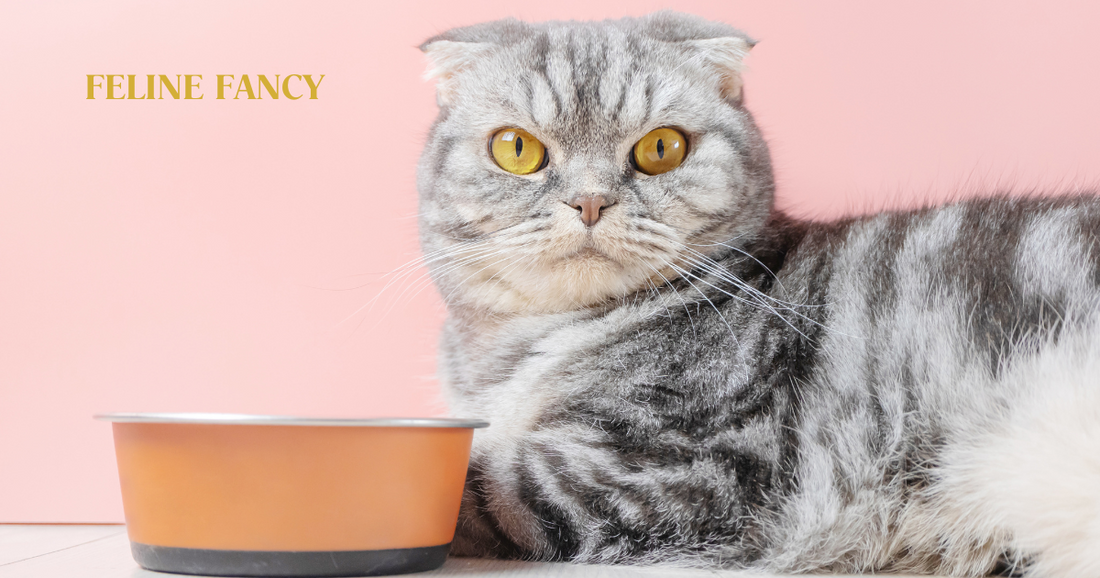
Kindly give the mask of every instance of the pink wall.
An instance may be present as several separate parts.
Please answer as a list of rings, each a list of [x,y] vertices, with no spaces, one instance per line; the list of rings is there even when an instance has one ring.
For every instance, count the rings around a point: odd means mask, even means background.
[[[421,415],[441,412],[432,381],[434,342],[442,311],[435,293],[410,282],[385,292],[374,309],[363,309],[386,283],[381,275],[416,256],[414,164],[435,108],[432,87],[421,82],[420,40],[450,27],[511,15],[530,20],[635,15],[670,6],[734,23],[762,40],[749,59],[747,98],[774,147],[782,204],[802,214],[828,215],[977,193],[994,187],[1061,189],[1100,181],[1100,41],[1094,30],[1100,10],[1088,2],[929,2],[915,3],[847,2],[624,1],[404,0],[397,2],[4,3],[0,8],[0,432],[0,521],[109,521],[122,519],[108,425],[89,419],[97,411],[228,411],[331,415]],[[85,74],[203,74],[204,101],[85,100]],[[216,101],[212,74],[326,74],[317,100]]]

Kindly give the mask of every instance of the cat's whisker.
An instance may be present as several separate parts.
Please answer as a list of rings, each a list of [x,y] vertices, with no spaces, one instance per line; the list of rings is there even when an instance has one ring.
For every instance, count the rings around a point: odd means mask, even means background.
[[[391,281],[395,282],[413,272],[419,270],[419,266],[427,266],[438,261],[446,259],[451,259],[471,253],[476,253],[482,250],[486,249],[485,244],[480,242],[448,247],[433,252],[417,261],[394,277]]]
[[[468,281],[483,271],[498,264],[518,258],[520,258],[514,255],[509,255],[501,259],[479,269],[457,283],[443,299],[445,303],[449,303],[452,295]]]
[[[505,274],[518,264],[525,264],[527,268],[531,266],[531,261],[525,259],[518,255],[513,261],[489,278],[486,282],[487,283],[495,278],[497,279],[493,284],[492,289],[496,289],[504,279]]]
[[[729,331],[731,336],[739,348],[740,342],[736,333],[723,314],[705,293],[692,283],[689,277],[693,277],[710,285],[706,281],[675,265],[669,262],[669,266],[681,273],[683,279],[697,291],[700,295],[711,307],[726,326]]]
[[[667,277],[658,269],[646,261],[646,265],[650,267],[657,275],[661,277],[681,302],[687,315],[688,319],[693,331],[693,335],[697,335],[697,333],[694,322],[692,318],[686,302]],[[668,266],[667,262],[663,265]]]
[[[703,247],[710,246],[721,246],[732,250],[754,261],[768,273],[776,282],[782,290],[786,293],[786,289],[777,275],[768,267],[755,256],[740,248],[734,245],[728,244],[744,235],[740,235],[724,242],[719,242],[709,245],[694,245]],[[692,250],[698,254],[705,257],[707,256],[700,252]],[[803,307],[808,305],[799,305]]]
[[[464,244],[466,245],[446,247],[428,254],[402,267],[404,270],[390,278],[376,296],[375,300],[381,297],[389,287],[400,282],[409,275],[418,270],[422,266],[428,266],[435,262],[445,259],[449,259],[470,253],[475,253],[485,248],[479,243]]]
[[[435,273],[436,278],[471,265],[475,266],[481,261],[493,258],[499,255],[508,252],[504,249],[496,248],[488,248],[484,252],[469,256],[453,263],[449,263],[438,269]],[[408,300],[412,300],[421,292],[432,284],[432,278],[430,274],[426,274],[403,293],[407,293],[413,291]]]
[[[742,282],[734,284],[745,291],[749,295],[755,299],[751,302],[728,292],[699,277],[692,275],[695,278],[717,290],[748,305],[753,305],[762,308],[780,319],[785,323],[793,330],[802,336],[808,337],[775,308],[763,301],[759,296],[764,294]],[[797,315],[806,319],[810,319],[795,311],[791,311]],[[702,268],[700,263],[696,263],[692,266],[699,266]],[[691,275],[688,271],[683,273]]]
[[[383,277],[390,276],[407,269],[414,269],[431,261],[437,256],[451,253],[456,250],[462,250],[477,245],[480,241],[467,241],[454,245],[446,246],[422,255],[406,263],[383,275]]]
[[[388,280],[386,284],[373,298],[333,326],[338,327],[363,312],[370,313],[389,288],[407,279],[408,275],[419,269],[411,267]],[[431,258],[422,257],[412,263],[419,265],[427,265],[443,259],[472,252],[477,256],[478,247],[467,246],[459,249],[453,254],[446,252],[454,247],[434,251]],[[408,291],[408,287],[398,294],[387,310],[381,315],[376,323],[384,319],[396,306],[404,294]],[[413,288],[425,279],[430,279],[430,272],[426,270],[412,283]],[[483,247],[479,249],[487,251],[490,249]],[[361,326],[362,321],[356,327],[356,331]],[[464,259],[472,258],[467,255]]]
[[[735,275],[720,263],[702,253],[685,246],[683,249],[693,255],[700,266],[704,266],[711,272],[729,282],[752,294],[759,299],[769,301],[781,306],[782,309],[794,311],[794,308],[803,307],[811,307],[808,305],[798,304],[786,301],[767,294],[749,284]],[[782,290],[782,283],[778,284]]]
[[[716,262],[709,259],[710,263],[696,262],[696,266],[713,274],[723,280],[727,281],[746,292],[760,306],[765,308],[782,319],[793,328],[795,327],[779,311],[788,311],[806,322],[819,327],[825,331],[839,335],[852,336],[829,327],[797,310],[798,307],[821,307],[807,305],[793,304],[772,297],[745,282],[723,268]],[[779,304],[778,308],[769,305],[766,301],[770,301]]]
[[[647,278],[646,282],[650,288],[647,289],[647,293],[650,293],[656,297],[654,297],[665,310],[669,320],[671,320],[672,316],[671,312],[668,308],[663,299],[658,288],[651,280]]]
[[[723,243],[722,246],[735,251],[741,254],[755,262],[775,280],[775,284],[779,285],[780,291],[787,294],[787,287],[783,287],[783,283],[775,273],[753,255],[746,251],[733,246]],[[719,263],[704,253],[687,247],[686,250],[691,252],[706,260],[720,267]],[[798,307],[808,307],[811,305],[797,304],[785,302],[776,297],[767,296],[772,301]]]
[[[719,263],[710,257],[700,252],[685,246],[685,250],[705,261],[733,278],[732,274]],[[752,288],[760,294],[760,296],[776,303],[791,307],[811,307],[810,305],[800,304],[785,301],[758,291]],[[780,280],[776,277],[774,273],[753,256],[737,248],[729,247],[749,257],[757,263],[774,278],[781,289],[786,292]]]
[[[713,275],[721,280],[725,281],[744,291],[749,298],[755,303],[771,311],[776,311],[776,308],[768,304],[768,301],[777,301],[731,273],[719,264],[715,263],[711,264],[700,259],[687,256],[680,256],[683,260],[694,268],[698,268]],[[790,308],[783,305],[780,309],[788,310]]]
[[[695,278],[702,280],[712,287],[720,291],[730,297],[746,305],[763,308],[774,314],[778,315],[777,311],[765,303],[761,303],[759,299],[747,299],[744,297],[730,293],[698,277]],[[681,257],[687,265],[694,269],[701,269],[705,272],[709,272],[713,274],[714,272],[707,269],[700,263]],[[730,283],[744,290],[743,286],[735,282]],[[750,292],[748,297],[755,297]],[[730,282],[730,280],[724,279],[717,275],[721,279]]]

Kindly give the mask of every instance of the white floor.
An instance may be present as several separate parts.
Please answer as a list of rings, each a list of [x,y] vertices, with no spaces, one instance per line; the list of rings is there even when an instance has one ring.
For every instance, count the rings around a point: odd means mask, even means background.
[[[132,559],[124,526],[118,525],[0,525],[0,578],[164,578],[176,575],[141,570]],[[623,578],[631,577],[704,578],[766,577],[762,575],[731,571],[690,570],[663,568],[636,568],[617,566],[588,566],[568,564],[509,562],[469,559],[449,559],[441,570],[409,576],[462,576],[466,578]]]

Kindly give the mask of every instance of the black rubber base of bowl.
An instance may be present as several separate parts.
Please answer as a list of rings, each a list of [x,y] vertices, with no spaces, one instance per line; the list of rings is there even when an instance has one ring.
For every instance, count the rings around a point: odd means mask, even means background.
[[[166,572],[196,575],[266,577],[316,576],[322,577],[365,576],[400,574],[432,570],[442,566],[451,544],[429,547],[401,549],[350,551],[246,551],[180,548],[148,545],[130,542],[134,559],[145,569]]]

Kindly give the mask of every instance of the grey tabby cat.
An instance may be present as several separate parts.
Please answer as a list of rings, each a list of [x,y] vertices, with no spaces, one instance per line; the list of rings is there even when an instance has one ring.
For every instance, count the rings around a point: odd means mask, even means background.
[[[741,62],[754,43],[734,28],[682,14],[662,13],[632,20],[530,24],[507,20],[451,30],[424,43],[441,108],[418,168],[424,257],[450,311],[442,339],[441,376],[453,414],[490,419],[492,427],[476,435],[454,554],[603,563],[661,563],[755,568],[776,571],[905,571],[957,574],[1100,577],[1100,203],[1093,195],[1023,200],[1003,197],[826,222],[799,221],[775,210],[769,152],[742,99]]]

